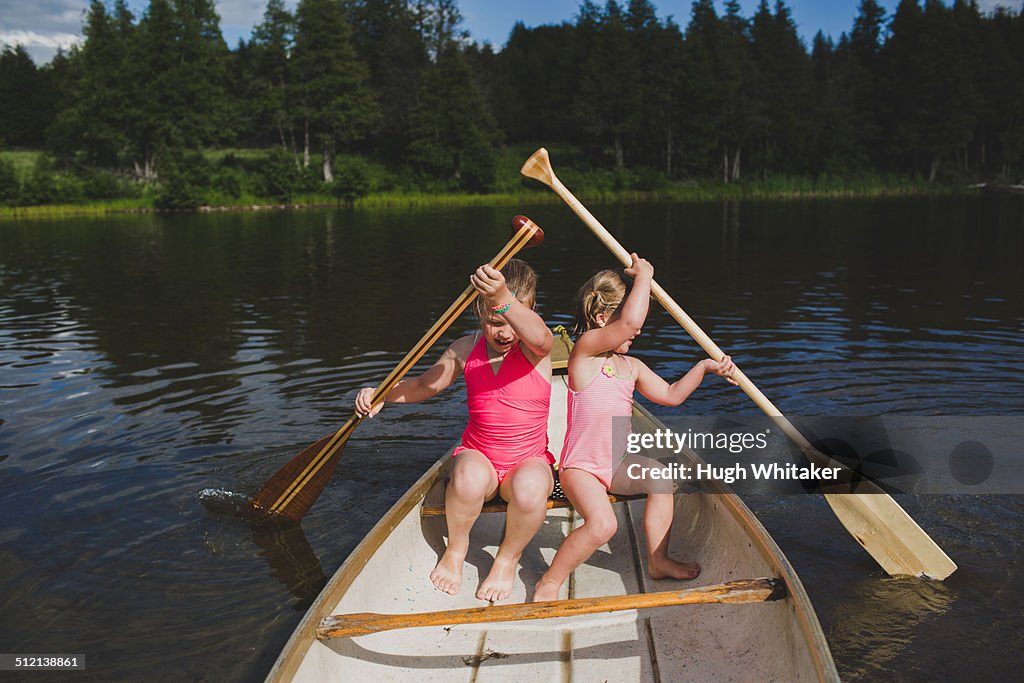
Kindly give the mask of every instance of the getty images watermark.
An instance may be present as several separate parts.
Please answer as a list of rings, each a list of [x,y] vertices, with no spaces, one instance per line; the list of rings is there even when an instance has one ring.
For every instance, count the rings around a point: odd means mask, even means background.
[[[950,417],[922,416],[850,417],[789,417],[790,424],[813,446],[807,453],[798,448],[774,419],[762,416],[750,417],[701,417],[671,418],[658,428],[642,421],[616,417],[613,428],[617,451],[623,454],[615,472],[636,481],[655,482],[670,480],[678,487],[698,487],[716,482],[729,485],[739,492],[793,493],[830,492],[941,494],[1024,494],[1024,419],[1016,416]]]

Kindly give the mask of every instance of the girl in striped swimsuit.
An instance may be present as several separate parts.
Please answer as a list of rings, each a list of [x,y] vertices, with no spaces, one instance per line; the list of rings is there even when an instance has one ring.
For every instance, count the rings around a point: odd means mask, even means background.
[[[449,544],[429,578],[436,588],[453,595],[460,590],[464,560],[469,548],[469,535],[484,503],[498,493],[508,503],[505,533],[488,576],[481,582],[475,597],[485,601],[503,600],[509,596],[521,553],[545,520],[547,500],[553,489],[552,456],[548,448],[547,428],[550,398],[552,334],[533,308],[536,297],[536,274],[526,263],[515,258],[500,272],[485,264],[469,279],[480,295],[474,305],[482,330],[454,341],[434,366],[416,378],[402,381],[384,397],[387,403],[415,403],[434,396],[454,382],[460,373],[465,377],[469,422],[456,449],[445,500]],[[363,388],[356,399],[356,410],[360,415],[377,414],[370,410],[373,388]]]
[[[674,505],[671,482],[660,480],[632,480],[627,465],[635,462],[646,467],[661,467],[660,463],[642,456],[629,456],[629,462],[624,461],[628,420],[631,415],[634,389],[656,404],[675,406],[681,404],[700,384],[707,371],[725,377],[730,383],[734,367],[728,355],[720,362],[704,359],[672,385],[655,374],[641,361],[625,357],[634,338],[641,332],[648,310],[654,266],[634,253],[631,266],[624,272],[635,281],[627,297],[625,284],[615,271],[602,271],[593,276],[579,291],[575,334],[579,336],[569,358],[568,428],[559,467],[562,489],[585,522],[570,533],[558,550],[551,566],[536,585],[533,602],[557,599],[559,590],[572,571],[615,534],[618,524],[607,495],[609,491],[620,494],[648,493],[643,520],[648,550],[647,573],[653,578],[694,579],[701,572],[697,562],[678,562],[667,556]],[[613,430],[615,419],[623,421]]]

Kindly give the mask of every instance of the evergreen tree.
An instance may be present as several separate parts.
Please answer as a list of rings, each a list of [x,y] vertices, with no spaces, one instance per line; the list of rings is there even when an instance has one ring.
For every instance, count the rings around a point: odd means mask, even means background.
[[[435,61],[439,58],[441,52],[447,50],[450,43],[454,43],[461,46],[469,40],[469,33],[460,27],[463,19],[456,0],[415,0],[413,4],[413,11],[419,31],[427,47],[431,59]]]
[[[603,144],[611,143],[616,169],[621,170],[625,167],[625,150],[631,130],[630,125],[640,101],[639,85],[641,78],[638,57],[633,51],[626,24],[626,17],[620,5],[614,0],[608,0],[604,10],[596,14],[590,7],[582,6],[577,26],[577,31],[583,56],[580,80],[573,109],[577,125]]]
[[[709,173],[713,170],[723,143],[721,139],[721,119],[726,83],[720,78],[719,61],[720,37],[724,28],[715,10],[712,0],[696,0],[691,7],[691,17],[683,38],[683,74],[680,100],[683,104],[677,111],[677,123],[682,134],[684,168],[696,173]]]
[[[45,73],[38,69],[24,47],[18,45],[14,47],[4,46],[0,56],[0,102],[4,103],[0,110],[0,145],[34,147],[43,143],[45,129],[52,109],[44,105],[47,89],[44,85]]]
[[[941,161],[953,157],[970,142],[976,119],[975,108],[977,99],[951,11],[938,0],[926,0],[923,12],[914,0],[902,0],[891,24],[891,37],[885,47],[888,75],[886,98],[892,107],[894,138],[894,147],[915,171],[926,167],[929,181],[935,181]]]
[[[288,98],[291,71],[289,60],[294,44],[295,25],[294,18],[285,8],[283,0],[268,0],[261,23],[254,28],[250,45],[252,70],[254,78],[251,94],[253,106],[259,127],[271,132],[282,148],[295,154],[297,150],[293,115]]]
[[[292,98],[302,122],[304,145],[304,166],[309,166],[310,140],[315,139],[323,153],[323,176],[325,182],[333,182],[333,157],[338,145],[346,147],[368,134],[378,122],[379,109],[367,82],[368,72],[366,65],[357,56],[354,48],[351,29],[340,5],[334,0],[301,0],[296,10],[296,33],[293,57]]]
[[[130,146],[129,130],[133,116],[133,102],[138,83],[133,79],[129,70],[135,30],[132,15],[122,0],[117,3],[114,16],[109,15],[102,0],[92,0],[83,30],[85,40],[81,47],[74,48],[70,56],[68,89],[64,94],[64,107],[49,132],[50,150],[61,157],[69,157],[76,151],[82,151],[89,162],[115,168],[125,162]]]
[[[635,105],[629,112],[628,130],[638,149],[637,157],[651,166],[659,166],[671,176],[677,134],[677,109],[683,104],[681,94],[682,60],[682,38],[678,27],[670,21],[662,22],[657,19],[654,6],[647,0],[631,0],[627,8],[625,22],[629,36],[630,48],[636,60],[637,78],[637,92]]]
[[[418,102],[410,113],[411,139],[408,158],[415,166],[434,177],[455,180],[463,187],[475,191],[484,191],[494,184],[494,151],[499,135],[493,119],[477,86],[461,51],[453,42],[440,53],[436,62],[427,71],[420,89]]]
[[[367,142],[386,159],[392,162],[399,162],[409,143],[409,112],[414,106],[424,72],[429,62],[426,42],[418,30],[417,17],[404,0],[359,0],[351,4],[349,14],[356,51],[369,67],[369,84],[374,91],[381,110],[381,124]]]
[[[882,93],[879,88],[880,56],[886,11],[874,0],[861,0],[849,38],[839,56],[841,63],[840,71],[837,75],[841,82],[839,87],[847,96],[847,105],[858,132],[859,148],[851,151],[854,156],[850,160],[854,166],[864,163],[869,159],[878,161],[884,158],[884,147],[886,143],[880,121],[879,102]]]
[[[489,75],[495,83],[492,93],[492,109],[501,128],[509,141],[530,141],[553,140],[576,141],[578,133],[573,123],[572,108],[582,59],[578,56],[577,31],[573,25],[566,23],[555,26],[540,26],[528,30],[520,21],[513,28],[506,46],[496,57],[494,67],[495,73]]]
[[[986,148],[983,144],[989,141],[999,151],[995,156],[998,163],[998,172],[1002,178],[1022,182],[1020,177],[1013,178],[1014,169],[1020,171],[1020,163],[1024,158],[1024,45],[1024,11],[1014,15],[1000,7],[984,28],[985,63],[989,65],[983,81],[987,94],[988,107],[981,122],[985,130],[981,152],[982,163],[986,158]]]
[[[811,122],[807,115],[810,110],[810,73],[807,55],[799,38],[788,8],[782,0],[776,0],[774,14],[770,11],[766,0],[762,0],[751,22],[751,44],[753,57],[757,70],[755,97],[760,105],[755,123],[755,133],[757,137],[756,160],[764,176],[771,169],[798,171],[806,170],[804,144],[810,137]]]

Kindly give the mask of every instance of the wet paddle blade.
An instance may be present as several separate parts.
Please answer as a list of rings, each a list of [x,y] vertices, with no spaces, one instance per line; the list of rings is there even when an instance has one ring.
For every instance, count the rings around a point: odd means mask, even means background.
[[[326,486],[331,477],[344,449],[346,439],[339,439],[335,445],[326,452],[323,451],[337,435],[331,434],[312,444],[292,459],[273,475],[253,498],[253,507],[259,512],[276,515],[293,520],[299,520],[315,502]]]

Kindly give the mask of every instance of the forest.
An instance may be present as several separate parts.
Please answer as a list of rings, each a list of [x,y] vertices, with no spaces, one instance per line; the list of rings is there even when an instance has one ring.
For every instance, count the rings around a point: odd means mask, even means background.
[[[695,0],[683,26],[647,0],[584,2],[561,25],[514,26],[505,45],[478,44],[464,29],[456,0],[300,0],[292,13],[281,0],[270,0],[250,37],[231,47],[224,40],[213,0],[151,0],[139,17],[122,1],[92,0],[84,17],[83,42],[38,67],[22,46],[4,46],[0,64],[0,205],[19,206],[133,198],[164,209],[269,199],[286,202],[313,193],[351,203],[371,192],[492,193],[522,187],[501,161],[541,145],[559,150],[581,188],[655,190],[674,184],[732,185],[786,178],[905,178],[936,185],[959,186],[984,180],[1018,182],[1024,175],[1024,19],[1019,9],[982,13],[974,0],[902,0],[891,17],[875,0],[861,0],[851,28],[835,39],[817,32],[809,46],[801,39],[786,2],[763,0],[749,18],[730,0],[719,13],[712,0]],[[16,164],[17,150],[36,150],[30,163]]]

